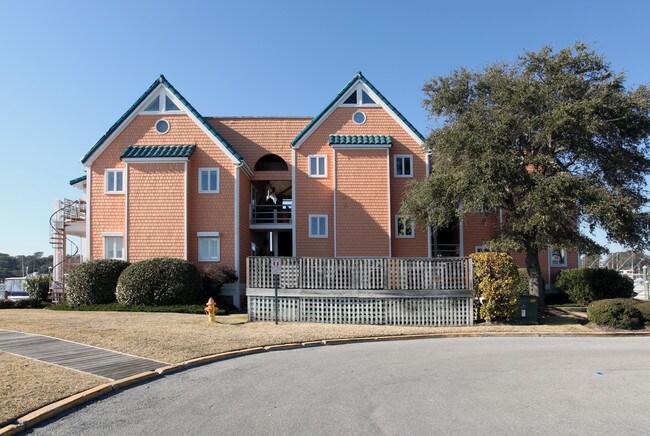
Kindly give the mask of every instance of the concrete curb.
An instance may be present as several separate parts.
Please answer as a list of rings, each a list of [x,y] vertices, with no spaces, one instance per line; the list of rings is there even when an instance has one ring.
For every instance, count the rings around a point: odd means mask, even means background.
[[[89,402],[108,393],[126,389],[134,385],[180,371],[203,365],[253,354],[258,354],[268,352],[334,345],[340,345],[369,342],[398,341],[402,340],[455,338],[470,337],[611,337],[650,336],[650,332],[491,332],[459,332],[457,333],[438,333],[403,335],[331,339],[295,343],[277,344],[218,353],[188,360],[181,363],[169,365],[97,386],[42,407],[19,418],[15,422],[0,429],[0,436],[11,436],[19,433],[57,415],[59,415],[72,408]]]

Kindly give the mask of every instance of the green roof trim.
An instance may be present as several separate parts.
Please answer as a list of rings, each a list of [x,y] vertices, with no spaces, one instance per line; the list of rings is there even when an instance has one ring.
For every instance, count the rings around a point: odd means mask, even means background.
[[[317,115],[299,134],[292,140],[291,145],[293,146],[312,129],[335,104],[343,95],[349,91],[351,87],[355,85],[360,80],[366,85],[379,97],[381,101],[393,111],[409,128],[417,137],[423,141],[425,140],[424,136],[385,98],[365,77],[362,72],[358,72],[353,78],[337,95],[320,114]]]
[[[69,184],[72,186],[76,184],[87,180],[87,176],[85,175],[71,180],[70,180]]]
[[[329,135],[329,144],[381,144],[385,145],[388,144],[392,144],[391,136],[387,135]]]
[[[134,146],[132,145],[127,147],[121,155],[121,159],[130,158],[158,158],[156,159],[165,158],[189,158],[195,149],[195,145],[171,145],[149,146]]]
[[[136,109],[161,83],[187,107],[187,108],[212,135],[225,146],[228,151],[241,163],[244,159],[228,143],[200,114],[173,86],[165,77],[161,74],[124,114],[120,117],[86,154],[80,161],[84,164],[120,126]]]

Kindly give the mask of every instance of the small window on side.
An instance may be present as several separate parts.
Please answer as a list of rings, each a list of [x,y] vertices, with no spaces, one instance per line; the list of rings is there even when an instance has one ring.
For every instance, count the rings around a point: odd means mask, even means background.
[[[309,177],[326,177],[327,174],[326,169],[326,157],[322,155],[310,155],[308,160],[309,164]]]
[[[309,215],[309,238],[328,238],[327,215]]]
[[[219,168],[199,168],[199,193],[219,193],[220,186],[220,179]]]
[[[124,193],[124,174],[123,170],[119,169],[109,169],[105,171],[105,193],[110,194],[119,194]]]
[[[412,220],[406,218],[396,214],[396,220],[395,218],[396,224],[395,226],[396,230],[396,238],[415,238],[415,233],[414,224]]]
[[[413,177],[413,159],[412,155],[396,155],[394,161],[394,176],[404,178]]]
[[[566,250],[562,249],[551,249],[550,251],[551,263],[551,267],[567,267],[567,259]]]
[[[111,236],[113,237],[104,237],[104,259],[124,259],[123,246],[123,237]]]
[[[198,260],[201,262],[220,262],[220,236],[198,236]]]

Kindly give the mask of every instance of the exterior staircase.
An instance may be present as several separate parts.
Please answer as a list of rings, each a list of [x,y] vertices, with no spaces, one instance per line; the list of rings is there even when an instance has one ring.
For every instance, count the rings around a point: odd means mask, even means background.
[[[68,237],[72,235],[85,237],[86,203],[82,200],[73,200],[65,199],[61,201],[57,201],[55,212],[50,216],[50,244],[54,250],[54,257],[51,275],[50,276],[50,300],[56,304],[65,300],[65,283],[68,271],[70,267],[81,262],[81,258],[79,255],[79,246]],[[71,232],[73,225],[77,227]]]

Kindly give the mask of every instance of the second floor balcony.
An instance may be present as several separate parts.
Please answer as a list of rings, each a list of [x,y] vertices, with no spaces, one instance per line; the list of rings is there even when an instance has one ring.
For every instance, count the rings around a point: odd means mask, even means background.
[[[280,204],[263,205],[255,204],[250,204],[250,229],[288,229],[292,227],[292,201],[285,201]]]

